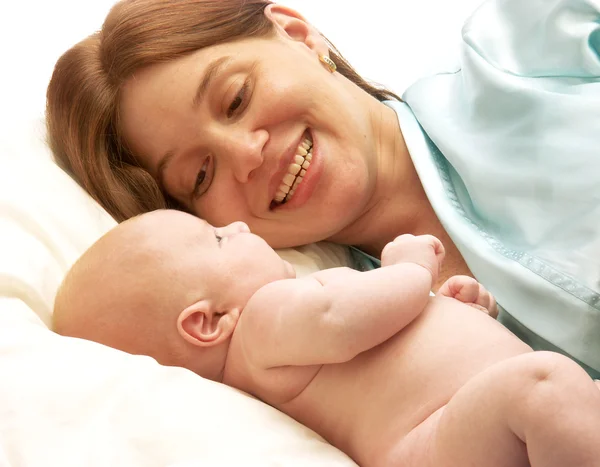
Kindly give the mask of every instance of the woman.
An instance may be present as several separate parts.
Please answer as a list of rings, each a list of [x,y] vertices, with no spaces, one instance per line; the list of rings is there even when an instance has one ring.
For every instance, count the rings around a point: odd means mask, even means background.
[[[356,74],[323,36],[295,11],[263,1],[131,0],[115,5],[101,31],[80,43],[59,59],[48,92],[48,132],[57,161],[118,220],[166,206],[187,210],[218,226],[240,219],[275,247],[294,246],[325,239],[354,246],[376,258],[385,244],[400,233],[435,234],[447,247],[447,261],[439,281],[455,274],[472,274],[492,292],[506,311],[500,317],[511,329],[535,347],[562,351],[579,361],[594,376],[600,369],[600,164],[596,149],[600,127],[600,19],[598,0],[509,0],[488,2],[466,23],[461,68],[420,81],[404,94],[405,105],[390,92],[373,87]]]

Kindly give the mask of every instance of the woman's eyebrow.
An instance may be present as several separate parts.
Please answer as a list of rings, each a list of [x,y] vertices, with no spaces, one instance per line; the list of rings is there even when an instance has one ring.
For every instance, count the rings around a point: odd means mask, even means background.
[[[230,56],[224,56],[214,60],[207,66],[206,71],[200,82],[198,86],[192,102],[192,108],[196,109],[201,101],[204,99],[204,95],[211,83],[218,74],[222,72],[222,68],[232,59]]]

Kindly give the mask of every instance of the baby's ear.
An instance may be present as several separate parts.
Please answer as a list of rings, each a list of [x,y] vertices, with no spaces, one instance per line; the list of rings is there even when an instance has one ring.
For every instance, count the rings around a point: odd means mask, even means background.
[[[177,321],[177,326],[179,334],[187,341],[194,345],[204,347],[212,347],[220,344],[231,336],[237,324],[241,310],[237,308],[217,311],[212,303],[207,300],[200,300],[182,311],[179,315]]]

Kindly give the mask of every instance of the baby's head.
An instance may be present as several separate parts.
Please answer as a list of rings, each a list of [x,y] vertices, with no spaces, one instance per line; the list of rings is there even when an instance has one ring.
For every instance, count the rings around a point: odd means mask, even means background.
[[[248,300],[261,287],[276,280],[296,277],[293,268],[279,257],[261,238],[251,234],[245,223],[237,222],[221,228],[215,228],[199,218],[177,211],[161,210],[142,215],[122,223],[109,232],[88,249],[69,271],[58,292],[55,303],[53,328],[60,334],[92,340],[134,354],[150,355],[164,365],[183,366],[205,377],[220,380],[231,337]]]

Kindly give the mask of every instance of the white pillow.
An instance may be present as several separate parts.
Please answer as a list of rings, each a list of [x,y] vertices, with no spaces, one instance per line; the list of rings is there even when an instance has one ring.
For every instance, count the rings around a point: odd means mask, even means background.
[[[43,143],[43,121],[37,121],[24,136],[30,136],[23,139],[13,137],[11,142],[20,143],[18,148],[0,144],[0,208],[0,292],[6,296],[17,296],[30,306],[46,324],[50,323],[52,307],[57,287],[71,264],[101,235],[116,225],[115,221],[102,209],[69,177],[52,162],[50,153]]]

